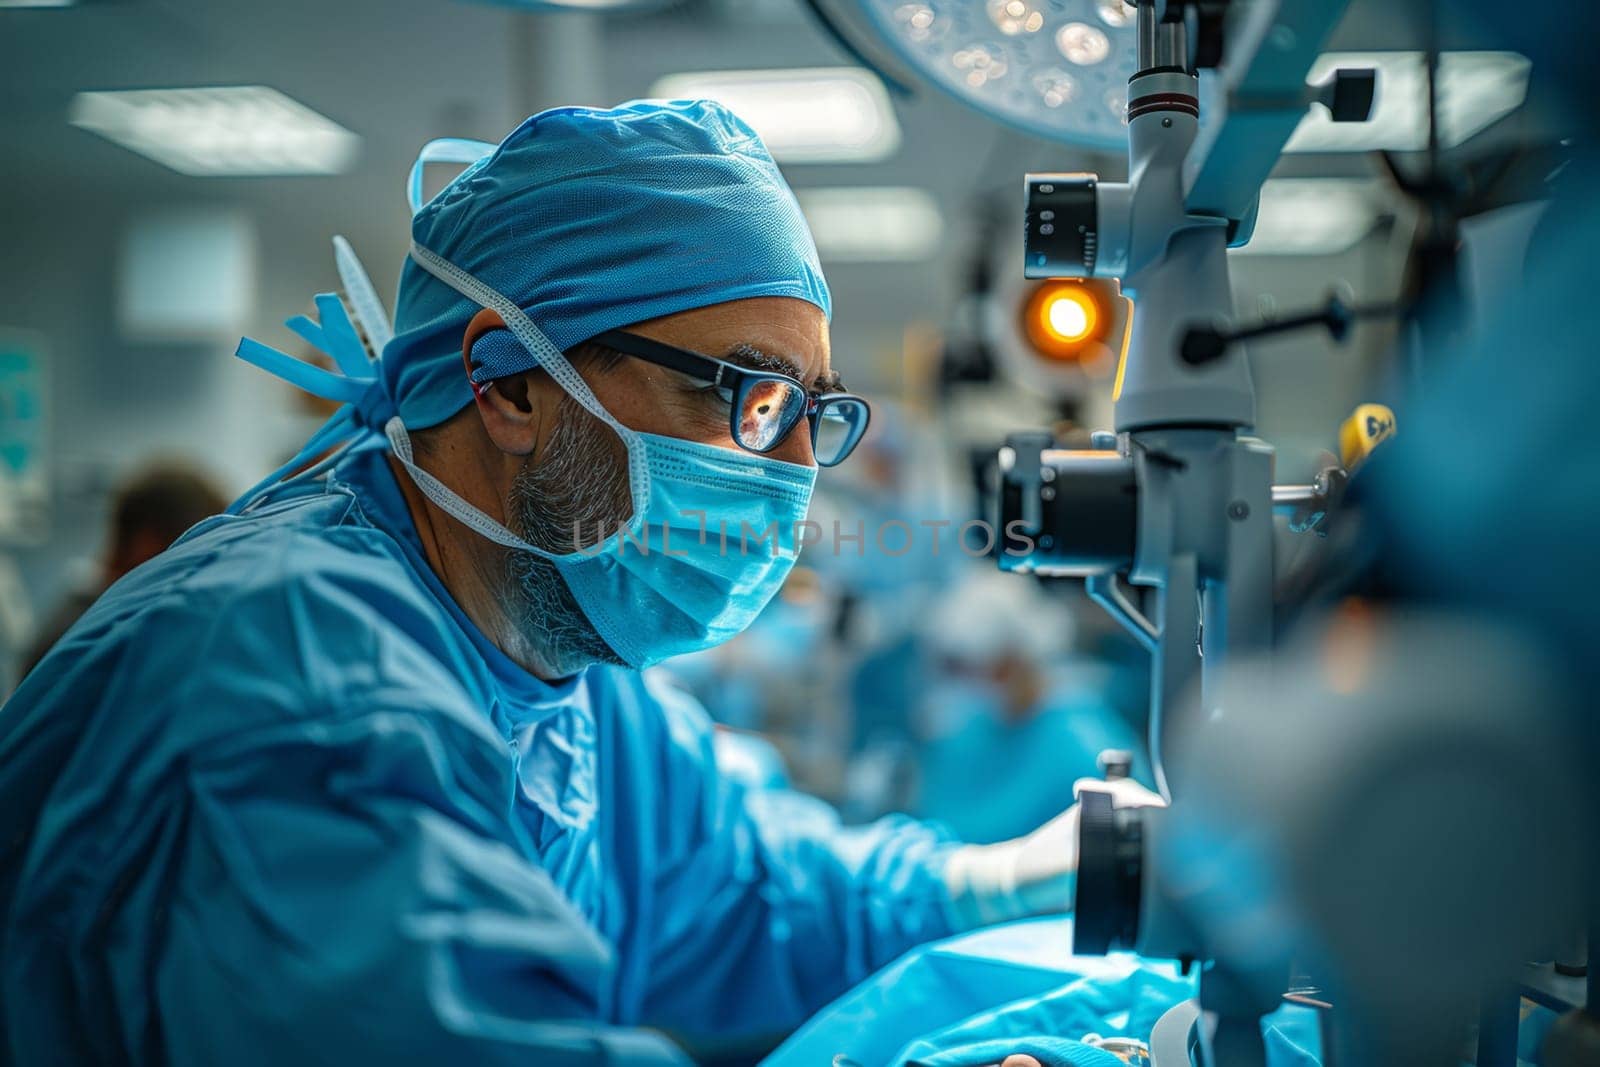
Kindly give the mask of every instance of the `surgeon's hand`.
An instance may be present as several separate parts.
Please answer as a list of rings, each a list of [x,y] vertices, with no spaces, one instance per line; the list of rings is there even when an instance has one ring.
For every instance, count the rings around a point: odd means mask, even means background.
[[[1041,1067],[1039,1061],[1031,1056],[1023,1054],[1015,1054],[1007,1057],[1002,1063],[1000,1067]]]
[[[1080,805],[1076,804],[1028,836],[990,845],[968,845],[951,854],[943,875],[949,895],[949,916],[953,926],[962,930],[1028,916],[1070,911],[1073,907],[1078,857],[1078,832]],[[1111,793],[1115,808],[1165,805],[1161,797],[1130,779],[1082,778],[1074,784],[1075,796],[1091,790]]]

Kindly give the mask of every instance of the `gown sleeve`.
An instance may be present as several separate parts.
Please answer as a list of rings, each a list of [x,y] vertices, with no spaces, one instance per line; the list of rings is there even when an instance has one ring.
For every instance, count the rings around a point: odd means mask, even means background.
[[[710,720],[691,696],[652,680],[648,692],[657,703],[668,734],[669,777],[664,810],[662,857],[657,876],[650,993],[642,1018],[667,1021],[693,1045],[779,1035],[792,1029],[829,1001],[911,947],[951,934],[941,870],[956,844],[940,826],[894,815],[864,826],[844,827],[831,807],[819,799],[791,790],[747,790],[717,773]]]
[[[180,846],[174,850],[164,935],[151,970],[172,1063],[407,1062],[676,1065],[687,1061],[660,1035],[594,1023],[612,961],[610,950],[540,869],[520,857],[491,790],[494,775],[454,766],[436,724],[407,710],[379,710],[239,739],[189,767]],[[125,918],[142,922],[149,917],[134,909]]]

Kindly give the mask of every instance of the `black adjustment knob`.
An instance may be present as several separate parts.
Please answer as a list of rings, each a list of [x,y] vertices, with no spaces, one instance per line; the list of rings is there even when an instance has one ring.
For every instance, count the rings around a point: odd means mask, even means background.
[[[1143,808],[1115,808],[1111,794],[1087,789],[1080,794],[1079,861],[1075,907],[1073,951],[1078,954],[1100,954],[1119,949],[1133,949],[1137,943],[1142,885],[1143,835]]]
[[[1092,275],[1096,259],[1098,239],[1096,219],[1096,178],[1092,175],[1027,175],[1026,182],[1025,230],[1024,240],[1025,254],[1024,275],[1029,278],[1084,277]]]

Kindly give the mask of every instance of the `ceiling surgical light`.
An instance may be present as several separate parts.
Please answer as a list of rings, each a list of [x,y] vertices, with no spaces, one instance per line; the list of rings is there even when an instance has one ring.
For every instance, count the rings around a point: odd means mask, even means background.
[[[942,215],[934,198],[924,190],[915,187],[804,188],[795,192],[822,259],[833,262],[921,262],[936,255],[943,230]]]
[[[1035,4],[1025,0],[987,0],[987,10],[991,19],[1002,33],[1013,36],[1018,34],[1039,32],[1044,23],[1044,15]]]
[[[1110,41],[1103,31],[1085,23],[1071,22],[1062,26],[1056,35],[1056,44],[1062,55],[1070,61],[1081,66],[1091,66],[1102,62],[1111,52]]]
[[[1069,72],[1056,68],[1050,68],[1035,75],[1032,80],[1033,87],[1046,107],[1056,108],[1071,102],[1078,96],[1078,82]]]
[[[1009,70],[1006,53],[999,46],[975,44],[952,54],[951,61],[953,66],[964,73],[963,79],[969,87],[977,88],[1005,77]]]
[[[198,176],[247,176],[337,174],[349,169],[359,151],[360,137],[274,89],[257,85],[77,93],[68,112],[71,124],[100,135],[183,174]]]
[[[1135,9],[1123,0],[1099,0],[1096,4],[1096,11],[1101,21],[1108,26],[1120,28],[1129,25],[1134,21]]]
[[[661,78],[651,87],[650,96],[668,99],[710,99],[724,104],[754,128],[779,162],[819,163],[881,161],[894,153],[900,144],[900,130],[887,94],[878,78],[862,68],[842,67],[678,73]]]
[[[1387,150],[1412,151],[1426,149],[1428,134],[1426,54],[1417,51],[1328,53],[1320,56],[1308,74],[1308,83],[1322,82],[1338,68],[1373,68],[1377,70],[1376,95],[1371,116],[1364,122],[1334,123],[1325,108],[1311,108],[1286,146],[1285,152],[1323,152]],[[1462,143],[1521,106],[1527,93],[1532,62],[1518,53],[1498,51],[1442,52],[1439,57],[1437,93],[1440,147],[1451,148]]]
[[[916,43],[924,43],[943,30],[944,23],[928,3],[904,3],[895,8],[893,19],[908,39]]]
[[[1135,65],[1133,10],[1120,0],[855,0],[868,20],[899,58],[941,88],[979,110],[1038,135],[1091,148],[1118,149],[1127,142],[1124,118],[1126,85]]]

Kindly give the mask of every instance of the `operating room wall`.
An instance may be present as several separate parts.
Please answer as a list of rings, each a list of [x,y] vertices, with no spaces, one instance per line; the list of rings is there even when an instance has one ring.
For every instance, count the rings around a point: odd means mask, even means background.
[[[133,467],[155,456],[187,459],[214,476],[229,493],[241,490],[286,454],[308,426],[282,385],[230,357],[237,336],[164,341],[129,339],[118,329],[116,314],[120,244],[129,227],[152,212],[195,208],[202,198],[164,198],[143,204],[88,197],[74,202],[70,213],[27,212],[7,227],[8,258],[28,265],[24,275],[0,289],[0,324],[32,330],[44,337],[49,370],[48,451],[52,489],[47,539],[16,552],[34,604],[46,605],[77,577],[73,570],[100,550],[108,490]],[[334,287],[326,236],[313,240],[309,227],[324,221],[322,211],[285,219],[223,202],[219,206],[244,215],[254,232],[257,251],[252,313],[241,329],[282,342],[276,320],[303,309],[311,292]]]

